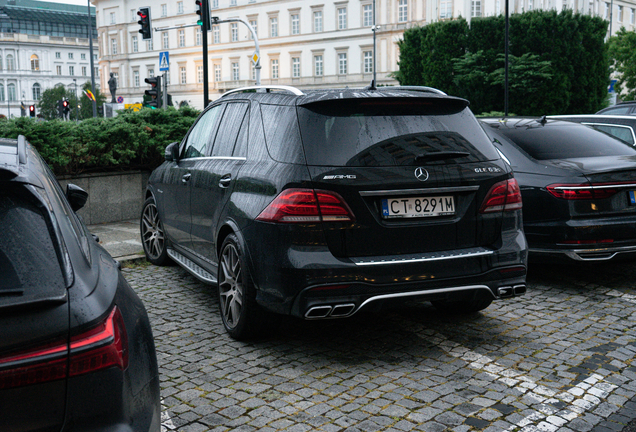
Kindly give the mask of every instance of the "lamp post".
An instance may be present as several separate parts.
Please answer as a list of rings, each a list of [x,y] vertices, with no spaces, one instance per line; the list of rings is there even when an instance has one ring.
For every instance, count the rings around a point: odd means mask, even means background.
[[[78,103],[79,101],[77,95],[77,83],[75,77],[73,80],[74,84],[75,98],[75,104],[76,118],[76,122],[78,122],[79,118],[78,107]]]
[[[93,44],[92,37],[92,26],[91,9],[90,0],[87,0],[88,6],[88,24],[89,46],[90,63],[91,73],[91,91],[94,96],[95,94],[95,87],[94,64]],[[92,105],[93,117],[97,117],[97,111],[96,100],[92,100]]]
[[[505,0],[505,64],[505,68],[504,91],[504,114],[506,118],[508,115],[508,103],[509,93],[508,95],[509,85],[508,81],[509,79],[509,16],[509,0]]]

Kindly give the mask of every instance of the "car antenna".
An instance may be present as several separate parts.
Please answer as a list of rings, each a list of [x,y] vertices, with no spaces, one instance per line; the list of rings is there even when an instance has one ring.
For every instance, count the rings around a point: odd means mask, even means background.
[[[364,90],[368,90],[373,91],[377,90],[374,79],[373,78],[371,82],[368,86],[364,87]]]
[[[538,119],[538,122],[543,125],[545,125],[547,121],[547,117],[548,116],[544,115],[542,117]]]

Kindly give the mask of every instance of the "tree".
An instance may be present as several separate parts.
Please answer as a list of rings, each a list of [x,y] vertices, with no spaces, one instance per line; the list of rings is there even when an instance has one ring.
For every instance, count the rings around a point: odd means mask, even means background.
[[[594,112],[604,107],[609,79],[609,59],[604,41],[608,23],[601,18],[574,13],[569,9],[562,12],[551,11],[535,11],[511,15],[509,47],[511,73],[509,85],[511,110],[526,115],[563,114]],[[399,72],[394,74],[401,85],[424,85],[436,87],[448,93],[468,99],[474,112],[502,111],[504,103],[503,71],[500,59],[504,52],[504,20],[501,16],[472,19],[470,28],[464,19],[440,22],[407,30],[400,44]],[[636,63],[632,57],[630,63],[636,71]],[[635,52],[633,44],[626,54]]]
[[[48,89],[43,92],[41,99],[38,104],[38,110],[43,116],[46,120],[51,120],[59,118],[58,113],[58,103],[57,101],[67,97],[67,93],[66,88],[62,85],[58,85]]]
[[[636,32],[632,31],[629,32],[622,26],[615,36],[611,37],[608,44],[609,56],[611,60],[611,71],[617,74],[616,92],[621,95],[621,99],[630,100],[636,99]]]

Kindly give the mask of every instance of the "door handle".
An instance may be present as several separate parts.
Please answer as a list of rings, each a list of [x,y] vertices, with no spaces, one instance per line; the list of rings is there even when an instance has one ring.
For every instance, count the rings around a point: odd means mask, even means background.
[[[222,176],[220,180],[219,181],[219,187],[223,188],[227,188],[230,185],[231,181],[231,174],[227,174],[223,176]]]
[[[182,180],[181,180],[183,184],[187,184],[191,177],[191,173],[186,173],[188,174],[183,175]]]

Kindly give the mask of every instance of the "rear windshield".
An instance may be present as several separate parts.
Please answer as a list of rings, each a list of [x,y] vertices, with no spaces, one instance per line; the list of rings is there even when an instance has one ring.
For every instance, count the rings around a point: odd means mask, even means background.
[[[452,100],[374,100],[332,101],[298,108],[299,123],[308,165],[368,167],[373,166],[389,166],[477,162],[500,159],[494,148],[472,114],[464,105]]]
[[[574,123],[549,123],[545,126],[541,126],[538,122],[534,121],[526,126],[511,128],[502,128],[497,131],[511,140],[532,157],[537,160],[543,160],[608,156],[636,155],[636,150],[628,144],[605,133],[586,126]]]
[[[26,301],[61,296],[65,291],[65,283],[57,253],[52,240],[46,218],[34,199],[30,195],[29,191],[23,188],[8,188],[4,185],[0,190],[0,224],[2,231],[0,238],[0,306],[8,304],[22,303]]]

